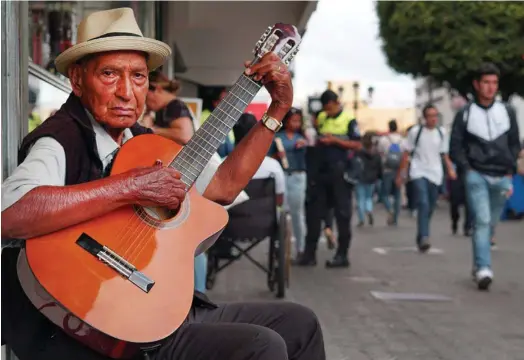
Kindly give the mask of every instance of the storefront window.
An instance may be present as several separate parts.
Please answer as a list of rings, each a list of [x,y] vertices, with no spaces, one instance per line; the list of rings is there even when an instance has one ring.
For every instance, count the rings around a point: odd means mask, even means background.
[[[71,90],[69,84],[55,77],[34,64],[30,64],[29,69],[28,80],[29,84],[28,89],[29,92],[28,97],[28,132],[32,131],[57,110],[58,110],[67,99]]]
[[[56,56],[73,45],[76,40],[77,14],[80,8],[76,2],[61,1],[59,2],[29,2],[29,32],[30,36],[29,47],[29,52],[32,62],[37,65],[58,76],[54,64],[54,60]]]
[[[30,36],[29,47],[29,52],[32,62],[52,73],[56,73],[53,60],[61,53],[76,43],[76,32],[78,24],[83,18],[92,12],[120,7],[129,7],[133,8],[138,23],[144,36],[155,38],[155,1],[128,1],[112,2],[90,1],[30,1],[29,6],[29,32]]]
[[[28,104],[29,132],[38,126],[65,102],[71,90],[68,79],[56,71],[54,61],[58,55],[75,44],[77,36],[77,27],[83,18],[93,12],[122,7],[131,7],[134,11],[138,23],[144,36],[155,38],[155,1],[115,1],[111,2],[93,1],[29,1],[29,51],[30,61],[28,78],[29,84]]]

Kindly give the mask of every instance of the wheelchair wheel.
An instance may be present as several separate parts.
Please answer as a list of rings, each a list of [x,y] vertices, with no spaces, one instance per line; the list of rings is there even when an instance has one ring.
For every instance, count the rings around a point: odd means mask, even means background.
[[[214,286],[216,280],[218,265],[218,259],[214,254],[210,253],[208,253],[208,264],[206,278],[206,288],[207,290],[211,290]]]
[[[279,224],[278,248],[276,249],[276,257],[277,263],[275,267],[275,281],[277,286],[276,293],[277,298],[285,298],[285,290],[289,283],[290,265],[290,245],[291,235],[290,218],[288,214],[284,212],[281,213]]]
[[[267,284],[270,291],[270,292],[274,292],[275,288],[276,276],[275,276],[277,264],[276,263],[276,258],[277,244],[278,240],[271,238],[270,241],[268,259],[268,263]]]

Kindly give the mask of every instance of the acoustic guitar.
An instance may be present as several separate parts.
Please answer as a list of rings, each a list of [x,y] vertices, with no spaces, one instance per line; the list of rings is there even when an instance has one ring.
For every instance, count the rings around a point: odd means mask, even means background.
[[[207,120],[184,147],[158,135],[142,135],[131,139],[124,144],[115,159],[110,175],[118,174],[140,166],[152,166],[158,158],[181,173],[181,179],[189,190],[179,210],[175,213],[165,209],[136,206],[126,206],[100,217],[53,233],[28,240],[18,259],[18,275],[24,292],[39,311],[69,335],[103,355],[119,359],[134,357],[139,351],[146,351],[161,345],[163,340],[175,332],[188,315],[194,295],[194,257],[205,250],[214,243],[228,222],[228,216],[223,207],[204,198],[192,186],[202,171],[261,87],[261,83],[243,74],[238,79]],[[301,38],[294,26],[279,23],[268,28],[256,44],[253,63],[257,62],[268,52],[275,53],[288,65],[297,52]]]

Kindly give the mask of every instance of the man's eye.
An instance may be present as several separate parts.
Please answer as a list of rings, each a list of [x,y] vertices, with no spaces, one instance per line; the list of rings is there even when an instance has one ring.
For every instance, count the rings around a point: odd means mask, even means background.
[[[145,77],[145,75],[141,73],[136,73],[135,76],[137,79],[144,79]]]
[[[113,71],[109,70],[105,70],[102,72],[104,76],[110,77],[114,75],[115,75]]]

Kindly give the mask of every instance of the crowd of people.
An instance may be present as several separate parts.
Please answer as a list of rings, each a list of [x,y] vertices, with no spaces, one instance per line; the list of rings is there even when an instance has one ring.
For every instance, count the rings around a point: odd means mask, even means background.
[[[416,220],[416,232],[413,236],[414,242],[421,253],[429,251],[432,243],[431,228],[432,217],[439,199],[447,197],[449,204],[451,233],[458,234],[461,208],[464,208],[462,230],[464,235],[472,238],[474,259],[472,276],[482,291],[488,289],[493,279],[490,251],[495,245],[495,230],[506,201],[512,194],[512,178],[517,172],[517,164],[521,147],[515,111],[507,104],[497,100],[499,71],[493,64],[484,64],[474,77],[473,86],[475,97],[456,115],[450,132],[440,124],[440,115],[436,105],[428,104],[422,110],[422,121],[401,132],[395,119],[389,121],[387,133],[370,132],[360,134],[357,120],[344,110],[335,92],[328,90],[321,95],[323,110],[316,115],[308,129],[302,110],[294,108],[285,116],[282,129],[277,135],[268,155],[278,160],[282,168],[265,175],[276,177],[278,184],[285,176],[284,203],[291,213],[295,245],[293,255],[296,266],[315,266],[317,246],[323,229],[329,248],[337,247],[333,259],[326,261],[327,268],[350,267],[349,252],[352,237],[352,210],[356,208],[358,217],[355,226],[375,225],[374,208],[376,203],[382,203],[387,212],[387,226],[398,226],[401,209],[405,207]],[[336,219],[337,240],[333,235],[333,218]]]

